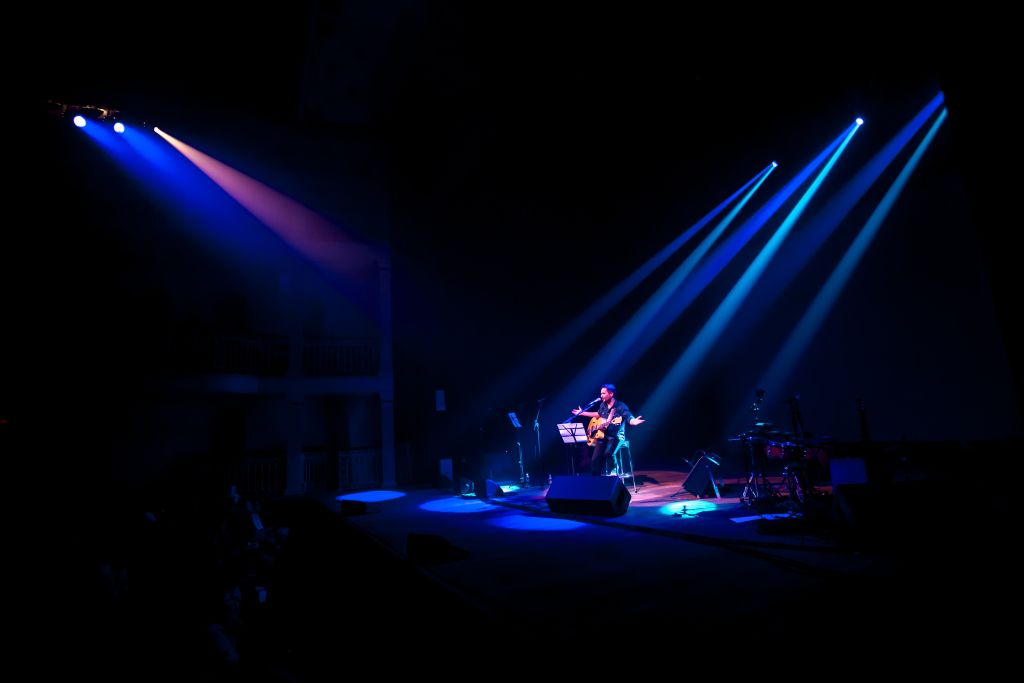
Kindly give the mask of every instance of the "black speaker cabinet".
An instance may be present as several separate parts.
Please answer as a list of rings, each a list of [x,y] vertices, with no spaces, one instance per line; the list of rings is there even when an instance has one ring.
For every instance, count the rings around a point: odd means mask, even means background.
[[[561,476],[553,478],[546,495],[546,501],[550,510],[557,513],[578,514],[601,516],[621,516],[627,511],[631,495],[618,476]]]
[[[718,462],[705,456],[701,456],[695,463],[683,484],[683,488],[688,492],[700,498],[711,484],[711,468],[717,466]]]

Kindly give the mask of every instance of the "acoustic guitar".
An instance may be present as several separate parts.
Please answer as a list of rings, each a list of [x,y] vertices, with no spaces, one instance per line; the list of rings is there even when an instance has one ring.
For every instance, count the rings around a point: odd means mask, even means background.
[[[591,419],[587,429],[587,446],[593,446],[597,441],[605,439],[605,434],[604,430],[610,425],[617,425],[622,423],[622,417],[615,417],[608,421],[604,421],[600,416],[596,416]]]

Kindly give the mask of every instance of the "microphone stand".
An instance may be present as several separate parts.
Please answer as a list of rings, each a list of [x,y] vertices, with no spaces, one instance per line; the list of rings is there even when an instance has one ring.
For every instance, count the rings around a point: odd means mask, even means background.
[[[580,413],[575,414],[570,413],[570,416],[569,416],[563,420],[564,423],[573,421],[579,417],[581,413],[601,402],[600,397],[588,403],[585,407],[581,409]]]
[[[533,425],[534,433],[535,437],[534,442],[534,454],[535,456],[534,461],[536,467],[539,462],[541,453],[540,446],[540,439],[539,416],[544,399],[540,399],[537,403],[537,408]]]
[[[574,414],[570,413],[568,417],[562,420],[563,423],[569,423],[575,421],[581,417],[581,413],[601,402],[600,396],[586,405],[585,407],[581,408],[580,413]],[[581,456],[583,452],[583,448],[587,446],[585,442],[576,443],[576,452],[574,456],[570,456],[570,465],[573,475],[575,475],[575,457]]]
[[[515,412],[510,412],[508,416],[513,426],[516,437],[515,445],[517,450],[520,473],[519,484],[524,487],[528,484],[529,476],[524,467],[523,451],[522,446],[519,440],[519,433],[522,427],[517,417]]]
[[[520,476],[519,483],[521,487],[525,487],[528,482],[528,474],[525,470],[523,456],[523,450],[521,444],[517,438],[516,445],[518,453],[518,462],[520,470]],[[517,431],[517,436],[518,438],[518,428]]]

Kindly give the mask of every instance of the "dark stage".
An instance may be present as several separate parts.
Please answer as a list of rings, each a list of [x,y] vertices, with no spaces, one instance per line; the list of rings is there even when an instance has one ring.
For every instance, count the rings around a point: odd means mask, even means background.
[[[27,550],[13,557],[31,570],[21,597],[49,596],[27,612],[49,646],[49,662],[126,679],[322,681],[378,664],[436,674],[609,661],[635,675],[810,676],[881,663],[908,671],[958,658],[983,676],[1013,652],[1001,616],[1016,614],[1012,515],[1022,451],[1019,251],[1016,232],[1015,22],[969,9],[938,19],[851,7],[841,18],[670,7],[656,11],[390,2],[303,3],[243,11],[184,2],[155,22],[94,7],[64,8],[26,22],[38,50],[12,58],[25,127],[15,131],[10,210],[0,257],[4,329],[0,337],[0,441]],[[591,467],[563,425],[597,419],[608,444],[627,441],[633,461],[622,486],[578,475]]]

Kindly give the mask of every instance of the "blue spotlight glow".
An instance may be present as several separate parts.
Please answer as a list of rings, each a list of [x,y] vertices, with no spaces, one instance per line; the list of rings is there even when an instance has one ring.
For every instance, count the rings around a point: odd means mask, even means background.
[[[880,177],[932,115],[942,104],[944,97],[941,91],[873,157],[844,187],[831,198],[788,247],[787,267],[769,269],[758,286],[761,295],[750,303],[729,334],[734,339],[745,339],[773,308],[774,302],[778,300],[789,285],[814,259],[815,255],[836,228]],[[764,376],[757,384],[771,395],[782,388],[770,384]],[[738,424],[748,413],[745,401],[733,420]],[[770,367],[778,367],[777,361]]]
[[[716,510],[718,509],[718,505],[710,500],[694,500],[690,501],[675,502],[662,506],[659,510],[660,514],[678,516],[682,518],[694,517],[700,514]]]
[[[665,311],[688,283],[692,272],[727,229],[773,171],[774,166],[765,168],[738,202],[704,238],[700,243],[616,333],[590,360],[575,376],[558,400],[562,404],[573,400],[571,395],[579,393],[591,378],[604,372],[607,367],[614,365],[619,373],[627,368],[658,339],[659,335],[676,318],[666,316]]]
[[[594,303],[523,361],[515,365],[498,380],[488,387],[485,395],[493,397],[505,396],[513,391],[523,379],[524,372],[543,367],[582,336],[584,332],[605,315],[609,309],[622,300],[695,236],[700,230],[728,207],[735,199],[766,174],[767,169],[761,171],[696,223],[674,239],[632,274],[609,289],[609,293]],[[564,392],[570,402],[575,400],[576,387],[572,387]],[[552,403],[565,401],[561,397]],[[591,381],[588,375],[587,384]],[[587,376],[584,372],[579,376]]]
[[[709,318],[678,359],[663,377],[651,395],[647,405],[665,406],[687,386],[703,360],[715,345],[780,248],[783,242],[814,196],[852,139],[858,128],[850,127],[843,134],[842,141],[831,155],[810,185],[746,270]],[[657,414],[657,409],[648,412]]]
[[[806,167],[770,198],[754,215],[749,218],[722,244],[718,247],[697,270],[692,270],[706,243],[708,248],[718,236],[714,230],[677,270],[661,287],[670,289],[663,297],[661,289],[652,296],[619,333],[615,339],[621,338],[628,329],[632,335],[625,343],[629,348],[612,353],[605,347],[596,358],[604,363],[597,369],[602,371],[610,363],[614,361],[617,371],[622,372],[651,347],[668,327],[703,291],[814,171],[842,142],[849,131],[838,137]],[[640,315],[655,305],[654,314]],[[768,167],[767,172],[773,172],[775,167]],[[750,199],[749,193],[743,201]],[[590,374],[600,374],[591,370]]]
[[[862,118],[858,117],[855,121],[856,125],[861,126],[859,125],[863,125],[864,121]]]
[[[766,378],[767,382],[777,387],[801,357],[836,302],[908,181],[947,116],[947,111],[944,107],[891,186],[867,220],[841,260],[813,300],[777,355]]]
[[[452,497],[435,500],[420,505],[420,509],[433,512],[454,513],[478,513],[496,510],[500,508],[475,498]]]
[[[119,133],[124,133],[125,129],[125,128],[124,124],[120,122],[116,122],[113,127],[114,132]]]
[[[559,531],[572,530],[585,526],[583,523],[559,518],[538,516],[510,515],[494,519],[491,524],[498,527],[515,530],[538,531]]]
[[[86,119],[80,115],[76,115],[73,119],[74,125],[83,129],[86,125]]]
[[[778,163],[774,161],[772,163],[772,168],[776,168],[778,167]]]
[[[406,494],[402,492],[386,490],[378,490],[374,491],[367,491],[337,496],[336,501],[350,500],[364,502],[379,502],[404,497]]]

